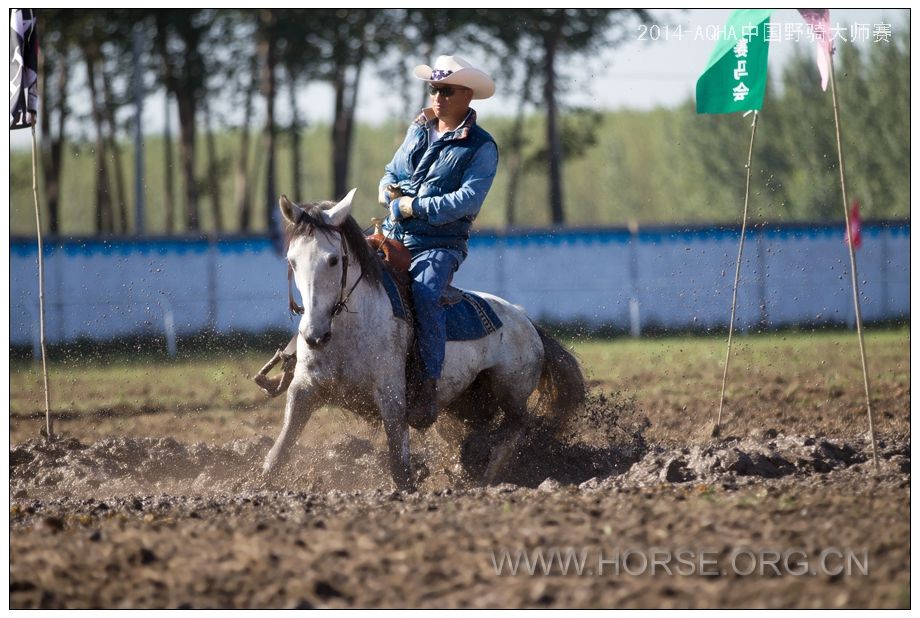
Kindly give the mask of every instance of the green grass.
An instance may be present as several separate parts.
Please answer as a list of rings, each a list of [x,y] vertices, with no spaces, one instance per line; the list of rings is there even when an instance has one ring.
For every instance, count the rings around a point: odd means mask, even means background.
[[[809,333],[777,333],[736,337],[734,341],[723,418],[727,431],[740,434],[772,428],[788,432],[856,435],[866,430],[865,400],[856,334],[847,330]],[[266,346],[225,349],[209,347],[185,353],[178,359],[152,356],[67,354],[53,358],[49,364],[52,408],[57,413],[138,415],[168,411],[179,413],[283,409],[283,399],[267,400],[248,379],[269,357],[275,341],[266,341]],[[650,438],[660,441],[682,441],[707,438],[718,408],[726,341],[722,337],[687,336],[654,338],[568,341],[581,361],[592,387],[634,401],[636,412],[651,419]],[[907,328],[867,331],[866,342],[872,403],[879,433],[909,433],[910,375],[909,332]],[[42,413],[44,406],[41,365],[20,359],[11,362],[10,414],[20,419]]]
[[[868,427],[861,365],[856,332],[845,331],[805,333],[777,333],[736,337],[733,341],[722,420],[728,431],[741,434],[770,428],[803,433],[862,434]],[[687,436],[704,439],[717,418],[727,342],[723,337],[669,337],[657,339],[620,339],[608,341],[575,341],[574,348],[594,386],[635,398],[640,411],[652,420],[652,438],[676,442]],[[878,432],[909,432],[910,374],[909,330],[904,328],[866,332],[865,338],[871,400]]]

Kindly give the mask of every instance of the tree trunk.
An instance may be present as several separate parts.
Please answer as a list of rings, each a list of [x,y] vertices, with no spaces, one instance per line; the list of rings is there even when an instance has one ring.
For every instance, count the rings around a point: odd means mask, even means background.
[[[332,179],[333,193],[330,197],[334,199],[343,194],[345,183],[344,176],[347,172],[347,159],[343,161],[345,125],[346,121],[345,116],[346,82],[345,67],[343,63],[338,63],[334,74],[333,85],[335,94],[334,107],[334,116],[332,124],[331,144],[332,148]]]
[[[214,230],[217,234],[223,233],[222,207],[220,193],[220,180],[221,176],[216,148],[214,133],[212,129],[212,117],[207,95],[202,100],[203,107],[202,111],[205,117],[206,137],[207,171],[208,169],[207,179],[209,195],[212,208],[212,214]]]
[[[164,81],[167,91],[167,98],[171,94],[176,98],[180,128],[180,159],[183,172],[183,179],[185,198],[185,217],[186,231],[195,232],[199,230],[198,191],[195,169],[196,120],[198,89],[196,83],[189,83],[187,75],[184,83],[180,79],[168,46],[168,26],[159,14],[157,20],[157,29],[154,39],[161,59]],[[181,33],[186,61],[196,54],[201,33],[193,29],[185,29]]]
[[[275,75],[276,63],[275,43],[273,31],[276,18],[274,11],[269,8],[260,12],[260,19],[262,23],[262,35],[259,42],[259,53],[262,63],[262,93],[266,101],[266,120],[263,132],[263,146],[267,158],[266,163],[265,205],[266,229],[271,233],[274,229],[273,214],[276,209],[274,205],[276,200],[275,175],[275,132],[274,107],[276,91]]]
[[[56,68],[41,55],[40,60],[44,63],[44,70],[40,71],[42,81],[41,91],[45,96],[45,105],[41,105],[41,130],[43,147],[42,151],[45,193],[49,217],[49,233],[57,236],[60,232],[59,204],[60,200],[60,181],[62,170],[62,157],[64,138],[64,127],[67,116],[67,92],[69,72],[68,52],[64,49],[58,57],[60,63]],[[52,106],[57,112],[57,131],[52,131],[51,116]],[[55,72],[57,79],[53,90],[57,96],[51,97],[52,90],[48,88],[49,79]]]
[[[432,29],[427,29],[423,37],[424,41],[422,44],[422,56],[423,60],[426,64],[430,62],[434,65],[434,46],[437,41],[438,33]],[[428,89],[428,84],[422,81],[422,87],[418,89],[422,91],[421,107],[418,109],[425,109],[428,105],[429,98]],[[430,26],[434,29],[434,24],[425,24]]]
[[[253,113],[253,94],[256,90],[259,78],[258,65],[258,55],[253,55],[250,62],[251,83],[245,94],[244,115],[242,121],[240,139],[240,152],[235,175],[235,196],[238,227],[240,232],[248,232],[251,225],[251,184],[249,180],[250,123]]]
[[[175,188],[173,150],[170,105],[169,106],[170,94],[167,89],[166,95],[164,137],[163,141],[164,145],[165,165],[164,176],[165,180],[164,195],[165,233],[170,234],[174,232],[175,228]]]
[[[546,123],[548,155],[550,204],[551,223],[555,226],[564,225],[565,221],[563,204],[562,181],[561,171],[562,165],[562,156],[558,122],[558,110],[556,98],[556,77],[555,68],[556,52],[561,34],[562,23],[564,18],[564,11],[558,10],[551,31],[544,37],[545,49],[544,76],[544,98],[546,106]]]
[[[105,142],[103,134],[103,115],[100,107],[96,77],[97,50],[90,47],[85,47],[84,52],[88,83],[91,100],[91,111],[95,129],[95,150],[96,182],[95,186],[96,204],[95,229],[98,234],[110,234],[113,230],[113,221],[109,180],[107,171]]]
[[[122,163],[121,151],[117,143],[117,127],[115,115],[116,109],[109,76],[105,68],[104,60],[100,59],[99,65],[105,108],[105,114],[107,129],[106,139],[108,152],[111,155],[115,180],[115,194],[117,206],[117,232],[121,234],[128,234],[128,223],[126,189]]]
[[[197,232],[200,228],[198,205],[198,191],[195,168],[196,130],[195,132],[196,103],[193,97],[182,90],[175,93],[177,98],[180,126],[180,157],[183,174],[183,180],[185,196],[185,218],[186,232]]]
[[[354,140],[355,117],[359,90],[360,80],[363,67],[364,53],[365,46],[362,44],[354,70],[353,80],[350,87],[350,96],[346,112],[345,152],[343,156],[345,167],[344,172],[342,177],[343,183],[343,195],[347,187],[344,186],[348,181],[348,176],[350,165],[350,154]]]
[[[523,133],[525,108],[530,99],[530,85],[534,71],[534,63],[526,60],[526,69],[524,79],[521,85],[521,95],[512,128],[511,137],[507,149],[508,182],[506,198],[506,227],[511,228],[516,224],[516,208],[517,196],[523,165],[522,154],[524,143]]]
[[[332,142],[333,154],[333,196],[336,200],[344,195],[347,189],[348,176],[358,90],[364,57],[364,44],[358,49],[351,80],[348,76],[348,65],[344,62],[337,67],[334,83],[336,96],[335,101]]]
[[[424,24],[422,27],[423,31],[421,37],[422,41],[421,52],[421,57],[426,64],[435,60],[433,56],[436,42],[439,34],[436,19],[431,10],[424,10],[423,15]],[[421,89],[421,109],[428,107],[429,97],[427,90],[427,84],[423,83]]]
[[[297,81],[296,76],[289,71],[289,77],[290,81],[288,90],[289,94],[291,113],[291,120],[289,130],[292,152],[292,186],[291,190],[295,200],[303,200],[302,185],[302,173],[301,175],[302,164],[300,146],[301,138],[301,123],[298,111],[297,94]]]

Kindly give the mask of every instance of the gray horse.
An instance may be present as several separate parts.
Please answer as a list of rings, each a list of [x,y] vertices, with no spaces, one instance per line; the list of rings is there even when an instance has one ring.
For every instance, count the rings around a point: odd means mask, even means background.
[[[387,437],[390,472],[398,490],[413,490],[410,462],[409,429],[406,418],[406,360],[412,338],[412,325],[394,316],[389,299],[381,282],[381,264],[376,253],[369,248],[357,223],[350,215],[355,189],[341,201],[298,206],[282,196],[279,203],[288,231],[287,258],[304,305],[297,336],[297,362],[287,395],[283,429],[264,462],[263,473],[268,478],[285,460],[314,411],[326,404],[346,409],[368,418],[381,420]],[[535,326],[520,308],[491,294],[477,293],[489,303],[504,326],[479,340],[449,342],[438,390],[438,404],[442,412],[435,426],[444,439],[458,447],[489,429],[495,445],[488,454],[482,480],[493,484],[520,445],[529,428],[540,422],[559,427],[585,397],[585,382],[577,360],[552,338]]]

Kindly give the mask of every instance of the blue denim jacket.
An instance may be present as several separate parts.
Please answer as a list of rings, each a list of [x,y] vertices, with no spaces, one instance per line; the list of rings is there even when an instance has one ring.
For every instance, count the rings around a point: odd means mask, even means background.
[[[381,191],[387,184],[398,184],[405,195],[413,197],[413,217],[394,222],[388,216],[383,228],[402,241],[413,254],[433,248],[455,249],[466,255],[468,238],[473,221],[478,214],[495,176],[498,160],[498,150],[493,138],[476,123],[476,113],[472,109],[462,124],[454,131],[446,133],[433,144],[429,144],[429,122],[437,122],[430,110],[424,110],[409,128],[405,139],[386,168],[380,183]]]

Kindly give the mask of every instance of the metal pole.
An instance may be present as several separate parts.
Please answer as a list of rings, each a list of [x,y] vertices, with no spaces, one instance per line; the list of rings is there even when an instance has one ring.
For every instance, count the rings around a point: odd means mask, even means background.
[[[851,278],[855,315],[864,383],[866,402],[866,406],[869,422],[869,429],[872,445],[873,458],[876,471],[880,470],[879,465],[876,436],[872,411],[863,333],[861,311],[859,297],[857,267],[855,257],[855,250],[852,240],[845,180],[845,171],[840,130],[839,109],[835,83],[835,74],[833,58],[833,54],[830,54],[830,78],[835,124],[836,142],[838,153],[840,180],[842,195],[851,271]]]
[[[145,233],[144,219],[144,149],[142,123],[144,94],[143,89],[143,76],[141,64],[142,36],[141,27],[137,26],[133,33],[133,60],[134,66],[133,83],[136,113],[134,138],[135,147],[135,232],[139,237]]]
[[[46,417],[46,438],[49,442],[53,437],[50,410],[50,396],[47,365],[47,357],[45,341],[44,310],[44,275],[42,230],[37,188],[37,153],[35,123],[33,122],[31,127],[32,137],[32,186],[36,218],[38,254],[39,288],[39,311],[40,341],[44,386]]]
[[[712,431],[712,437],[718,437],[721,432],[721,422],[729,363],[736,309],[737,293],[740,276],[740,270],[745,239],[750,189],[752,155],[758,115],[757,111],[753,110],[754,117],[752,124],[752,131],[746,168],[746,184],[740,241],[733,286],[728,341],[723,373],[718,415],[716,423]]]

